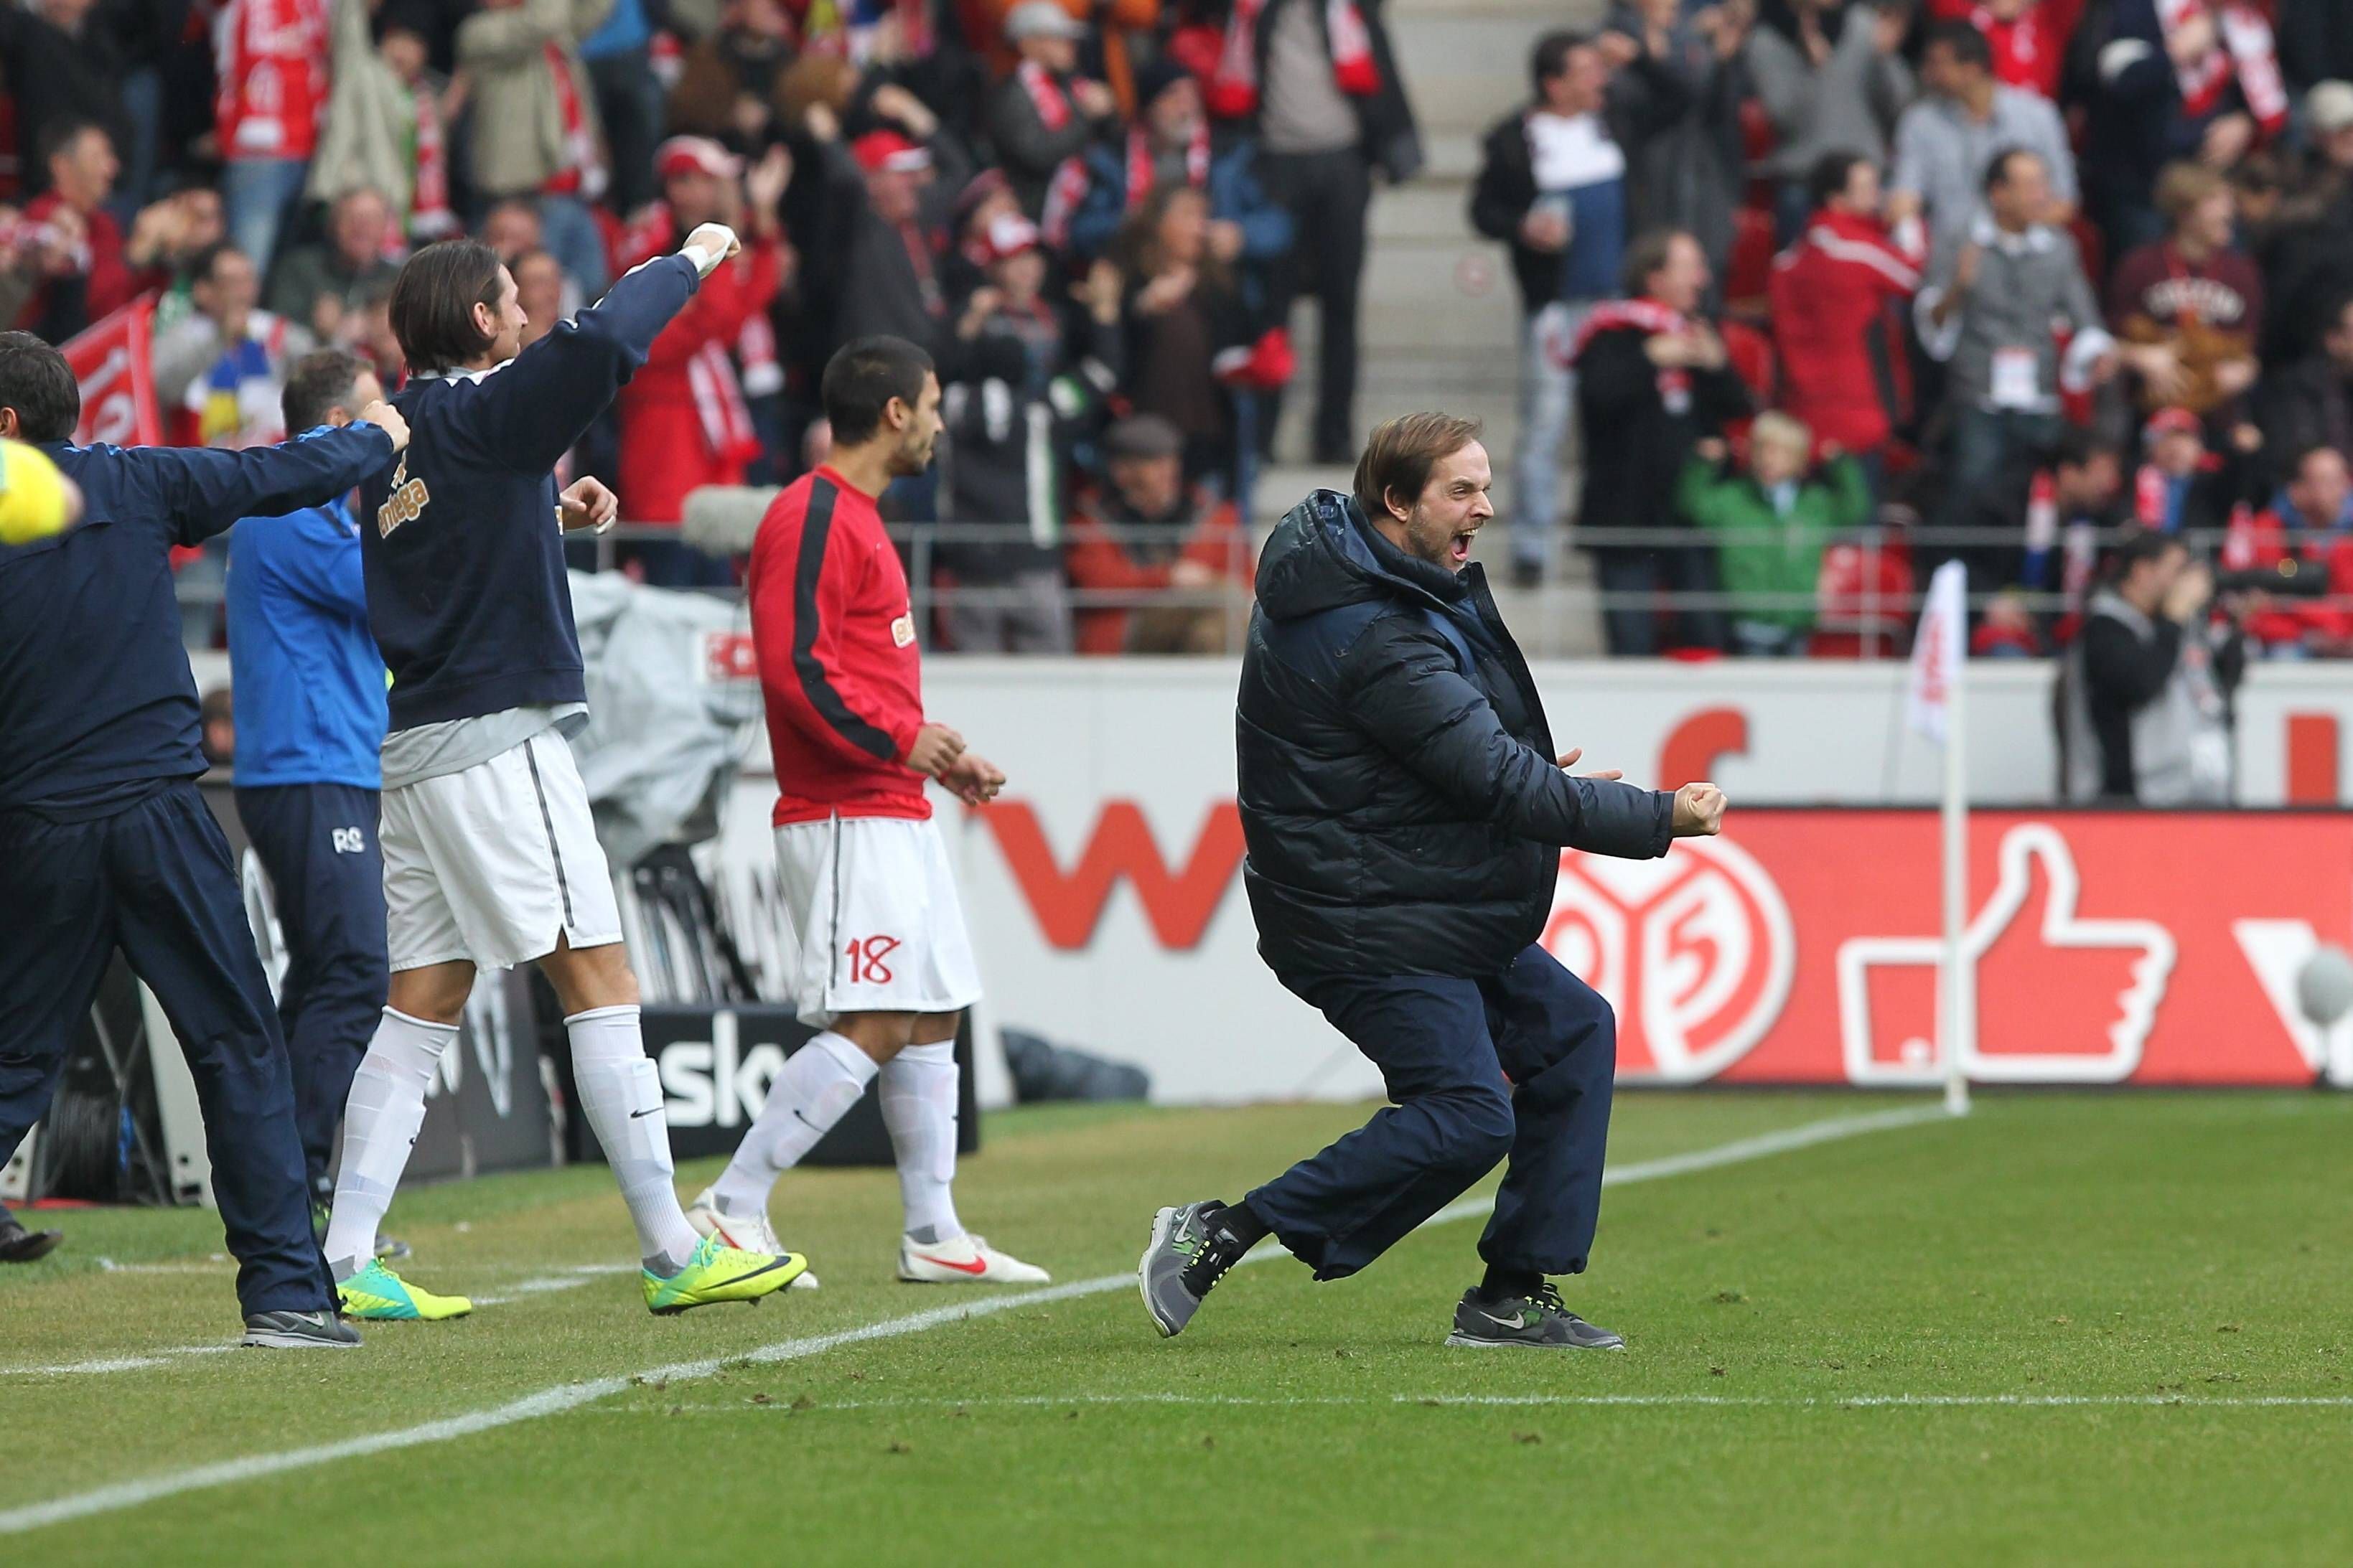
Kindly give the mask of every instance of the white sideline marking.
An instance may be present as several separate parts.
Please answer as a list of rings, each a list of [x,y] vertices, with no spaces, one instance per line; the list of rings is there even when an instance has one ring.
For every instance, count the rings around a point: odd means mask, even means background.
[[[631,1376],[612,1376],[557,1386],[492,1407],[392,1431],[167,1471],[0,1511],[0,1536],[144,1505],[167,1497],[239,1483],[353,1458],[446,1442],[579,1408],[643,1384],[701,1380],[744,1363],[769,1364],[806,1359],[845,1345],[922,1332],[944,1324],[1134,1287],[1136,1275],[1131,1270],[941,1307],[830,1333],[779,1342],[742,1353],[653,1368]],[[1926,1106],[1820,1121],[1688,1153],[1610,1169],[1603,1177],[1605,1186],[1653,1181],[1768,1156],[1862,1134],[1946,1119],[1941,1107]],[[1441,1224],[1488,1213],[1493,1200],[1478,1198],[1450,1205],[1425,1224]],[[1270,1246],[1241,1260],[1247,1265],[1288,1255]]]
[[[2181,1394],[1867,1394],[1806,1396],[1726,1395],[1672,1394],[1478,1395],[1474,1394],[1289,1396],[1203,1395],[1150,1391],[1109,1394],[821,1401],[797,1409],[789,1403],[692,1406],[672,1413],[697,1415],[757,1415],[820,1414],[839,1411],[1146,1405],[1291,1407],[1294,1406],[1672,1407],[1885,1408],[2071,1407],[2256,1408],[2294,1407],[2353,1408],[2353,1395],[2229,1395],[2202,1397]],[[579,1414],[642,1415],[642,1411],[583,1411]]]
[[[171,1263],[123,1264],[103,1255],[94,1259],[95,1266],[102,1272],[134,1274],[219,1274],[233,1271],[233,1268],[223,1255],[215,1254],[208,1263]]]
[[[132,1354],[47,1365],[0,1366],[0,1378],[95,1374],[143,1370],[169,1364],[173,1358],[221,1353],[239,1348],[236,1343],[216,1343],[151,1350]],[[511,1295],[478,1295],[471,1298],[476,1307],[503,1305],[519,1296],[558,1292],[584,1286],[603,1276],[638,1272],[638,1265],[597,1264],[575,1266],[557,1274],[524,1279],[506,1288]],[[124,1266],[101,1258],[97,1260],[102,1271],[121,1272],[214,1271],[191,1266]]]
[[[142,1369],[167,1364],[170,1359],[221,1353],[238,1348],[233,1344],[216,1343],[156,1349],[129,1355],[49,1365],[17,1366],[0,1368],[0,1376],[64,1375],[111,1373]]]
[[[490,1295],[476,1294],[470,1298],[476,1308],[507,1305],[519,1297],[559,1292],[583,1287],[597,1278],[620,1273],[635,1273],[640,1271],[638,1265],[586,1265],[575,1267],[560,1274],[524,1279],[506,1288],[508,1294]]]

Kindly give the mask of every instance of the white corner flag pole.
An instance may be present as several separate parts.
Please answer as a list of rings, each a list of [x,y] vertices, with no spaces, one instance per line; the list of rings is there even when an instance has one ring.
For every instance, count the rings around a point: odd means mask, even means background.
[[[1968,837],[1966,780],[1967,571],[1961,561],[1947,561],[1933,575],[1915,638],[1906,689],[1906,725],[1941,745],[1944,765],[1940,823],[1942,936],[1938,969],[1936,1036],[1948,1112],[1966,1115],[1970,1105],[1967,1069],[1974,1055],[1976,1026],[1974,962],[1966,949]]]
[[[1971,1104],[1966,1067],[1976,1039],[1975,976],[1966,952],[1968,835],[1965,745],[1968,655],[1965,643],[1951,665],[1953,675],[1948,687],[1941,809],[1943,931],[1938,994],[1946,1110],[1954,1116],[1967,1115]]]

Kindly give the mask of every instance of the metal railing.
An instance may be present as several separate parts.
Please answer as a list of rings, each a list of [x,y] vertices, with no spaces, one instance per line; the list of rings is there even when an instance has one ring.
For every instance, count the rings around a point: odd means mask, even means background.
[[[1779,616],[1808,612],[1812,631],[1857,637],[1854,658],[1900,657],[1925,597],[1927,563],[1956,552],[2023,556],[2022,531],[2012,528],[1882,525],[1840,532],[1824,552],[1846,552],[1852,569],[1841,569],[1852,590],[1829,595],[1820,583],[1813,592],[1736,592],[1723,588],[1612,590],[1595,579],[1556,581],[1535,594],[1502,590],[1514,635],[1532,648],[1561,646],[1569,621],[1587,633],[1609,611],[1712,612],[1736,620],[1743,611]],[[906,565],[913,617],[929,637],[944,612],[960,605],[996,609],[1029,598],[1029,589],[1001,583],[956,583],[937,568],[961,546],[1024,548],[1034,542],[1026,524],[907,523],[887,525]],[[1246,569],[1265,531],[1236,542],[1216,584],[1141,590],[1082,586],[1065,580],[1055,595],[1077,616],[1095,612],[1190,611],[1218,619],[1217,637],[1196,651],[1236,653],[1242,647],[1250,610]],[[1566,552],[1590,552],[1606,563],[1609,552],[1688,552],[1717,558],[1724,545],[1778,542],[1781,529],[1700,531],[1674,525],[1663,528],[1572,528],[1557,542]],[[582,534],[566,542],[575,568],[592,572],[621,569],[634,546],[681,543],[676,527],[622,524],[602,535]],[[2080,591],[1973,583],[1968,599],[1974,613],[2002,601],[2045,626],[2082,607]],[[217,571],[188,570],[177,586],[190,627],[216,613],[224,588]],[[1161,550],[1164,563],[1197,537],[1193,528],[1138,526],[1117,529],[1121,544]],[[2062,554],[2102,552],[2129,530],[2081,531],[2052,545],[2048,577],[2063,575]],[[2353,595],[2304,595],[2280,602],[2327,608],[2353,617]],[[2195,553],[2211,563],[2224,536],[2206,530],[2181,536]],[[1888,563],[1897,557],[1915,563],[1909,590],[1891,588]],[[730,584],[688,589],[738,600],[741,587]],[[1068,531],[1047,547],[1067,563]]]

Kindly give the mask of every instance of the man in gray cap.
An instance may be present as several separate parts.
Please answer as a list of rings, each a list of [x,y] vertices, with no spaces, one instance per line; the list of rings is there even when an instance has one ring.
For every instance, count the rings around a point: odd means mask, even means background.
[[[2353,170],[2353,83],[2331,79],[2316,83],[2305,97],[2305,112],[2307,128],[2316,162],[2334,171]]]
[[[1071,210],[1083,195],[1087,179],[1080,158],[1091,142],[1116,127],[1119,104],[1107,85],[1077,75],[1079,45],[1089,30],[1054,0],[1023,0],[1008,14],[1004,34],[1020,57],[1016,69],[994,90],[987,127],[1026,211],[1046,227],[1051,243],[1060,244]]]
[[[1184,482],[1181,432],[1157,414],[1138,414],[1113,425],[1103,440],[1108,482],[1082,500],[1072,520],[1065,568],[1081,604],[1076,616],[1076,647],[1081,653],[1210,653],[1233,651],[1228,632],[1239,632],[1254,563],[1235,507]]]

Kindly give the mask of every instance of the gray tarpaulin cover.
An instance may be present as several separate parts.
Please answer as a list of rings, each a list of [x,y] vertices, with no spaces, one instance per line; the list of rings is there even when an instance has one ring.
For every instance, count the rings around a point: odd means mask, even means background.
[[[715,805],[731,781],[743,746],[765,743],[754,730],[748,738],[741,727],[762,715],[758,682],[748,659],[748,619],[743,605],[712,595],[648,588],[615,572],[571,574],[574,606],[586,667],[590,724],[571,742],[594,809],[600,839],[617,871],[626,869],[651,848],[665,842],[698,842],[716,832]]]

